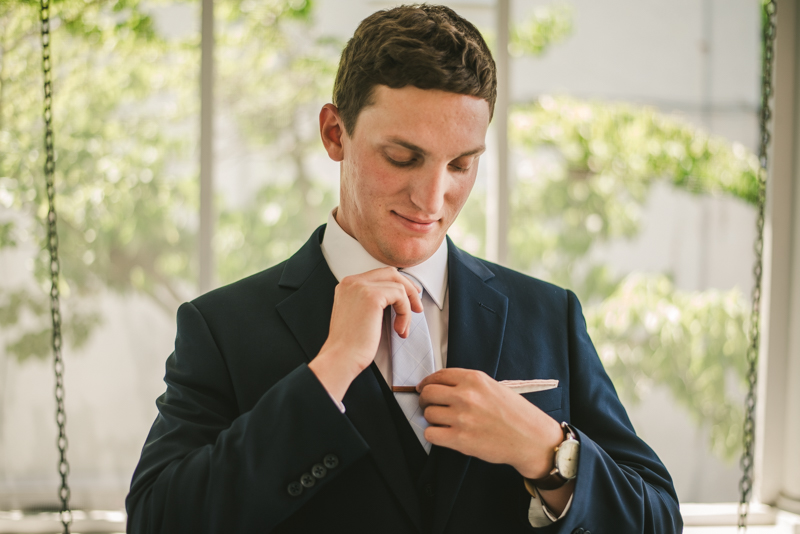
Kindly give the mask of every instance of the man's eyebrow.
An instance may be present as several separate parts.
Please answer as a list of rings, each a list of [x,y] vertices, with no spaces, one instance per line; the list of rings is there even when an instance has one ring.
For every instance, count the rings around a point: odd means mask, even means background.
[[[485,145],[481,145],[477,147],[458,156],[459,157],[465,157],[475,155],[479,155],[485,152]]]
[[[398,138],[391,138],[387,140],[391,143],[399,145],[407,149],[425,156],[429,154],[426,150],[402,139]],[[482,154],[485,150],[485,145],[481,145],[464,153],[463,153],[456,157],[457,158],[471,156],[477,154]]]
[[[427,156],[429,152],[417,146],[412,143],[405,141],[399,138],[389,138],[387,142],[401,146],[407,149],[425,156]]]

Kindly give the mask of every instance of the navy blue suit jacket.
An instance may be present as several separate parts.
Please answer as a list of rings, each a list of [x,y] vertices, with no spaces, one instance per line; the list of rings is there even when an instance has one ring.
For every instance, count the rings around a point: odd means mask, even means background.
[[[370,368],[355,378],[344,399],[346,414],[341,414],[308,366],[327,338],[336,281],[320,251],[324,226],[288,261],[180,306],[175,351],[166,361],[166,392],[157,401],[159,414],[148,436],[126,501],[129,533],[208,533],[290,532],[407,533],[423,531],[420,507],[378,379]],[[437,450],[434,533],[590,532],[594,534],[680,533],[682,526],[677,499],[669,474],[654,452],[636,435],[589,338],[578,300],[573,293],[470,256],[449,242],[449,312],[448,367],[478,369],[497,379],[559,379],[558,388],[524,395],[557,421],[568,421],[578,430],[581,449],[577,482],[571,509],[563,520],[542,529],[531,528],[527,516],[530,499],[520,475],[510,466],[490,464],[445,448]],[[286,488],[331,454],[339,463],[298,496],[291,496]]]

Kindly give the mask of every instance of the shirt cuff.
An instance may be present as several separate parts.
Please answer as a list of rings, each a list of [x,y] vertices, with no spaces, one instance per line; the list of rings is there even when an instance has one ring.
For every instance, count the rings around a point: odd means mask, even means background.
[[[541,496],[537,488],[534,488],[535,495],[531,495],[531,502],[529,507],[528,518],[532,527],[538,528],[547,526],[563,518],[567,513],[571,506],[574,494],[571,495],[562,513],[557,517],[547,506]]]
[[[342,414],[346,413],[345,412],[345,407],[343,403],[337,400],[328,392],[329,396],[334,403]]]

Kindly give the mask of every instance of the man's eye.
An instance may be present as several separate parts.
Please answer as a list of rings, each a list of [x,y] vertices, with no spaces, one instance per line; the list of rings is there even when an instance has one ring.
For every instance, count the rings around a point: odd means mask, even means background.
[[[465,173],[471,169],[472,161],[467,162],[455,162],[450,164],[451,168],[452,168],[456,171],[454,172]]]
[[[400,161],[396,160],[387,156],[387,160],[393,165],[399,167],[407,167],[411,165],[416,162],[415,158],[409,159],[410,160]]]

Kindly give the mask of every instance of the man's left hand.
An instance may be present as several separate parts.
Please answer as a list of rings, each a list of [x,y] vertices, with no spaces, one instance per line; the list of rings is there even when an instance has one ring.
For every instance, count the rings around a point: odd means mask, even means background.
[[[563,432],[557,422],[523,397],[480,371],[457,368],[445,368],[430,375],[417,385],[426,420],[431,424],[425,431],[425,438],[433,444],[453,449],[488,462],[509,464],[525,477],[534,479],[546,476],[553,466],[555,448],[563,439]]]

